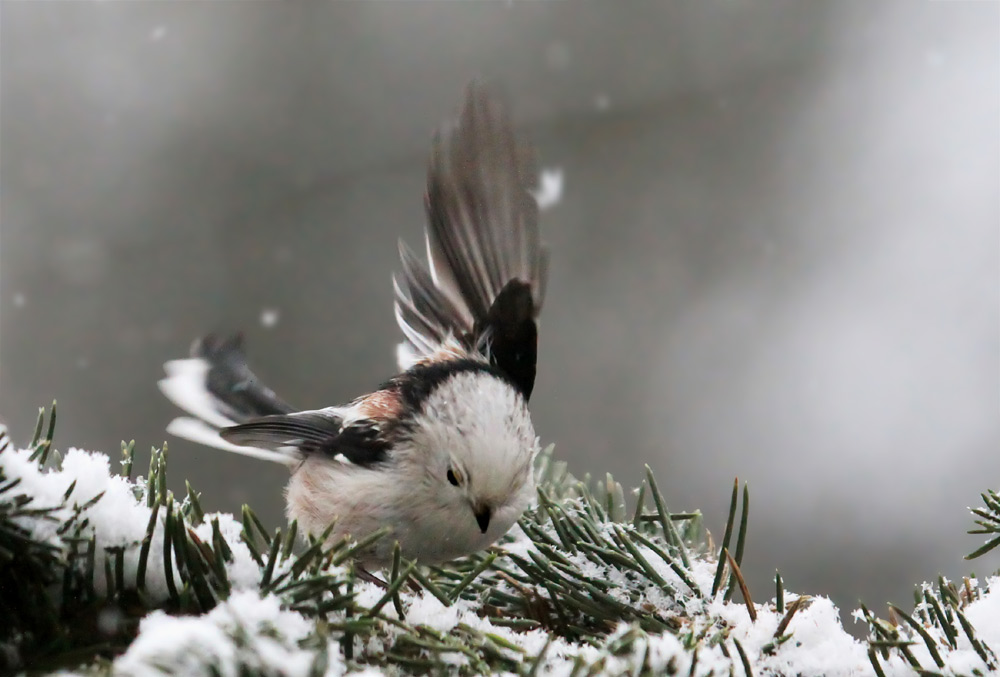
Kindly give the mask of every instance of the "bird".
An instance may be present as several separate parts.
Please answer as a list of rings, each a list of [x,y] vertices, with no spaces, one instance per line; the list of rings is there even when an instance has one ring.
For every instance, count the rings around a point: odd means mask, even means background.
[[[516,134],[504,99],[480,80],[468,84],[459,111],[432,136],[424,200],[426,263],[400,239],[400,271],[392,275],[395,317],[404,337],[396,352],[399,372],[370,392],[342,405],[300,410],[281,399],[248,368],[242,335],[209,334],[194,341],[188,358],[168,361],[158,388],[185,413],[166,426],[169,433],[195,442],[290,466],[291,474],[285,493],[287,518],[311,536],[361,541],[387,527],[388,533],[355,553],[356,563],[370,569],[387,567],[397,546],[403,556],[428,564],[445,562],[487,548],[510,530],[535,497],[534,461],[540,447],[528,408],[536,377],[538,320],[545,294],[550,254],[540,238],[535,149]]]

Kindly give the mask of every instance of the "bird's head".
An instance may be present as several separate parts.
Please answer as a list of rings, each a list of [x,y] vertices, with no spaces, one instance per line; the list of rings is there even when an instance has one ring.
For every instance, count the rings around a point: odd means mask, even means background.
[[[449,375],[432,388],[411,420],[408,437],[413,453],[424,457],[424,490],[432,494],[432,500],[449,514],[449,521],[459,529],[478,532],[483,548],[507,532],[531,501],[534,492],[533,461],[538,449],[538,444],[524,398],[505,380],[483,370],[464,370]]]

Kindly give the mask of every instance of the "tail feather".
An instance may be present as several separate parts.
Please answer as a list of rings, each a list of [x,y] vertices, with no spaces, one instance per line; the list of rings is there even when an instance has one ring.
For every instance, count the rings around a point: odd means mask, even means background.
[[[207,388],[207,376],[211,366],[206,360],[196,358],[169,361],[163,365],[167,377],[157,382],[161,392],[172,402],[186,412],[215,427],[225,427],[234,425],[238,422],[233,417],[223,413],[227,408]]]
[[[238,422],[262,416],[292,413],[295,408],[278,398],[272,390],[261,383],[255,374],[247,367],[242,335],[238,333],[227,338],[209,335],[194,342],[191,349],[192,358],[204,360],[209,366],[203,383],[206,390],[232,419]]]
[[[253,457],[287,464],[294,463],[298,456],[250,447],[239,446],[225,440],[219,434],[221,429],[237,425],[262,416],[285,414],[295,411],[293,407],[278,398],[271,389],[261,384],[254,373],[247,367],[241,338],[239,334],[226,338],[210,335],[198,340],[192,345],[190,358],[170,361],[163,365],[167,376],[158,382],[158,386],[167,398],[190,416],[177,418],[168,425],[167,431],[174,435],[202,444]]]

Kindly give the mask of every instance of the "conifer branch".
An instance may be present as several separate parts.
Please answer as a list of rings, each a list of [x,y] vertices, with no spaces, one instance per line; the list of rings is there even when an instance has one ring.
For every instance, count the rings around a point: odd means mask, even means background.
[[[609,475],[596,483],[576,480],[548,449],[538,459],[538,502],[497,545],[443,566],[425,567],[404,557],[397,546],[382,589],[357,577],[351,556],[387,533],[377,532],[359,543],[299,536],[296,523],[270,530],[247,505],[239,516],[204,513],[199,492],[186,482],[182,500],[167,489],[167,447],[152,450],[147,476],[133,479],[134,443],[122,444],[120,479],[94,483],[100,473],[73,474],[71,468],[107,466],[107,458],[73,450],[62,459],[53,446],[55,414],[41,411],[30,446],[20,451],[0,432],[0,668],[123,674],[155,670],[167,674],[322,674],[371,669],[399,674],[545,674],[553,670],[567,674],[795,674],[786,652],[797,650],[796,629],[814,625],[834,612],[829,600],[802,594],[786,605],[784,583],[776,572],[774,601],[755,605],[740,570],[747,534],[749,495],[744,485],[739,522],[739,482],[734,484],[725,535],[715,551],[696,512],[670,513],[649,468],[629,510],[622,486]],[[973,673],[997,670],[997,657],[974,626],[972,608],[992,595],[993,580],[951,583],[943,579],[918,589],[913,613],[893,605],[886,621],[860,608],[871,634],[863,646],[846,637],[843,646],[871,664],[874,673],[954,674],[958,666],[978,665]],[[979,532],[992,538],[972,556],[980,556],[1000,542],[1000,497],[990,490],[974,513]],[[125,536],[110,536],[109,512],[126,511],[135,527]],[[728,597],[739,586],[747,613],[735,614]],[[829,632],[843,632],[834,620]]]

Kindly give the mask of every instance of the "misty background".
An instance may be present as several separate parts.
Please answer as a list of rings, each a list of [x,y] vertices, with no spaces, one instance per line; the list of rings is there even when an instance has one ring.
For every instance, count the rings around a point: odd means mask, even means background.
[[[289,402],[311,408],[348,401],[392,375],[398,333],[390,306],[397,237],[421,244],[424,165],[432,131],[455,110],[468,79],[485,74],[503,86],[520,127],[538,145],[543,167],[563,169],[563,201],[541,217],[552,260],[532,409],[537,431],[576,474],[612,472],[627,488],[638,484],[650,463],[672,510],[701,509],[720,538],[734,476],[751,485],[750,527],[744,567],[757,602],[771,597],[776,567],[792,591],[830,595],[847,612],[858,603],[908,602],[915,582],[970,572],[962,557],[980,544],[965,508],[1000,480],[1000,5],[992,2],[717,1],[609,3],[1,3],[0,22],[0,415],[21,444],[31,436],[38,406],[60,401],[56,445],[102,450],[117,458],[120,440],[136,439],[141,470],[175,412],[154,386],[164,361],[185,355],[191,339],[210,330],[245,330],[251,366]],[[248,501],[271,527],[281,524],[285,469],[170,439],[170,485],[178,492],[189,478],[209,510],[237,511]],[[979,573],[998,568],[996,553],[974,564]]]

